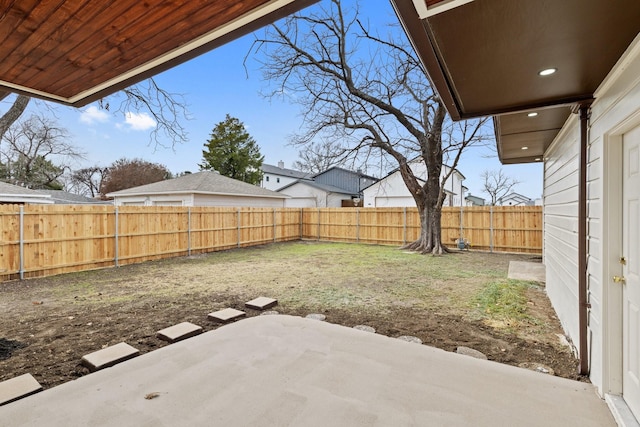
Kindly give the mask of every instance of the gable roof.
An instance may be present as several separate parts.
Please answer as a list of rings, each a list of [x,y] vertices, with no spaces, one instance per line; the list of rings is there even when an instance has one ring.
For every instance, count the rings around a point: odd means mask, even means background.
[[[262,163],[262,172],[266,173],[299,179],[311,179],[311,174],[296,170],[284,168],[280,168],[280,167],[268,164]]]
[[[431,82],[454,120],[493,115],[499,157],[503,164],[542,161],[542,156],[571,114],[571,108],[592,102],[596,90],[625,51],[638,36],[640,29],[640,0],[571,0],[551,1],[529,0],[463,0],[451,2],[451,9],[431,0],[391,0],[399,18],[429,76]],[[539,76],[538,72],[552,68],[558,70],[552,76]],[[533,117],[528,116],[529,112],[538,114]]]
[[[288,196],[247,183],[218,174],[220,173],[209,171],[202,171],[191,174],[187,174],[177,178],[153,183],[118,191],[106,194],[110,197],[142,195],[157,194],[180,194],[189,193],[251,197],[282,198],[287,198]]]
[[[96,199],[76,194],[71,193],[63,190],[50,190],[41,189],[35,190],[39,193],[49,195],[55,204],[113,204],[108,201],[103,201]]]
[[[49,204],[53,203],[53,201],[49,195],[42,194],[34,190],[18,186],[0,181],[0,203],[26,203]]]
[[[314,181],[308,180],[298,180],[279,189],[278,192],[293,186],[300,184],[319,189],[328,193],[336,193],[348,195],[352,195],[353,194],[341,188],[339,188],[334,186],[323,184]]]
[[[513,200],[519,203],[523,203],[532,201],[533,200],[528,197],[523,195],[515,192],[512,192],[498,199],[498,201],[502,203],[503,202],[509,200]]]
[[[145,0],[93,1],[61,0],[50,2],[34,0],[2,2],[0,9],[0,100],[10,92],[17,92],[76,106],[82,106],[188,60],[308,6],[318,0],[249,0],[181,1]]]
[[[314,175],[313,176],[314,179],[319,176],[326,174],[332,171],[338,171],[354,175],[360,178],[363,178],[373,180],[378,180],[378,178],[370,176],[361,172],[356,171],[356,172],[341,167],[335,166],[334,166],[325,170]]]
[[[399,167],[396,167],[384,176],[378,179],[376,178],[377,182],[375,182],[363,188],[363,190],[368,188],[376,184],[376,183],[384,181],[392,175],[400,171]],[[408,161],[408,163],[418,163],[423,164],[421,160],[422,156],[418,156]],[[459,174],[462,178],[462,180],[466,179],[464,175],[457,169],[454,169],[454,173]],[[427,182],[421,178],[416,177],[418,181],[425,183]],[[443,164],[442,166],[446,168],[451,169],[450,165]],[[467,187],[462,186],[465,188]]]

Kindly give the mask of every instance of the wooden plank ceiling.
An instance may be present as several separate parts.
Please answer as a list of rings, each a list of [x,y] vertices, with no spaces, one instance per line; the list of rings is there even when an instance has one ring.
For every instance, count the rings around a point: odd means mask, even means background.
[[[106,1],[84,0],[19,0],[2,2],[0,6],[0,92],[20,92],[73,105],[80,106],[178,64],[307,6],[318,0],[172,0],[126,0]]]

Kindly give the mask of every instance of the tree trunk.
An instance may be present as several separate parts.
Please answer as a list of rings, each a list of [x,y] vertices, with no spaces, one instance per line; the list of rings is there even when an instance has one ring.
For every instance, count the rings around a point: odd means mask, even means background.
[[[30,100],[30,97],[23,95],[18,95],[14,102],[6,113],[0,117],[0,140],[11,126],[22,114],[25,110]]]
[[[425,254],[441,255],[452,252],[442,243],[441,222],[441,215],[442,211],[439,202],[432,206],[428,206],[427,202],[418,206],[421,228],[420,234],[417,240],[406,245],[402,248],[416,251]]]

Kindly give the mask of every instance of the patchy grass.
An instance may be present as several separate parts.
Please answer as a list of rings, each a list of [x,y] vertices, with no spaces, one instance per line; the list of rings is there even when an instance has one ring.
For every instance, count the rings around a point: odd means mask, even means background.
[[[325,314],[329,322],[350,326],[365,324],[388,336],[415,335],[428,344],[453,352],[460,344],[484,352],[492,360],[513,364],[536,361],[552,367],[558,375],[575,378],[575,361],[570,352],[558,346],[555,334],[562,332],[544,292],[530,283],[506,280],[509,261],[533,259],[527,255],[490,254],[471,251],[436,257],[408,253],[393,247],[299,241],[158,261],[134,265],[0,284],[0,327],[4,338],[24,345],[11,352],[11,356],[0,364],[0,381],[30,372],[46,387],[74,379],[86,373],[78,363],[82,355],[122,341],[131,343],[142,352],[151,351],[166,344],[156,338],[155,331],[186,320],[201,325],[206,332],[219,326],[206,318],[208,313],[226,307],[244,309],[244,302],[261,295],[278,299],[277,311],[288,315]],[[247,310],[249,316],[259,315],[257,311]]]
[[[530,282],[515,280],[503,279],[486,283],[480,291],[476,295],[474,299],[477,308],[485,322],[493,327],[506,328],[510,330],[514,330],[525,325],[539,325],[543,322],[530,314],[529,306],[530,302],[527,293],[528,288],[536,285]]]

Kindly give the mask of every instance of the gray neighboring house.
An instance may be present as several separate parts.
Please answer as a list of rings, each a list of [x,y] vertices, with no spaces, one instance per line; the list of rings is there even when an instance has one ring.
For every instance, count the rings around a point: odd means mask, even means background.
[[[163,181],[109,193],[105,196],[114,198],[114,205],[119,206],[201,206],[224,207],[270,207],[277,208],[285,206],[285,201],[289,196],[269,190],[221,175],[217,172],[207,171],[202,171],[197,173],[189,174],[173,179]]]
[[[0,204],[53,204],[54,202],[50,195],[42,194],[37,191],[3,182],[0,182]]]
[[[379,179],[365,174],[360,171],[355,172],[338,167],[332,167],[313,176],[313,180],[317,183],[338,188],[349,194],[354,198],[363,198],[362,193],[363,189],[379,181]]]
[[[296,170],[284,168],[284,161],[279,161],[277,166],[263,163],[262,167],[263,177],[261,183],[261,187],[274,191],[276,191],[299,180],[310,180],[311,176],[310,174]]]
[[[71,193],[63,190],[45,190],[41,189],[36,191],[42,194],[49,195],[54,204],[92,204],[111,205],[114,203],[111,201],[105,201],[76,194]]]

